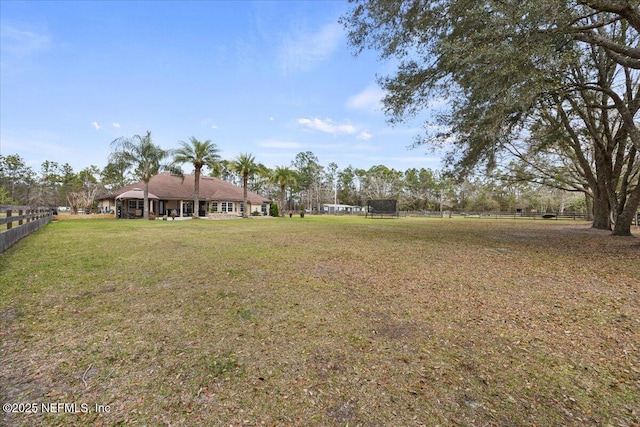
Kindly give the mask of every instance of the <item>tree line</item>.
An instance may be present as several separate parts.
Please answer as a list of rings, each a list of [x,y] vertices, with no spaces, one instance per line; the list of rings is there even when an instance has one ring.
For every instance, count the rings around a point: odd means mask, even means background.
[[[153,175],[166,170],[179,175],[184,173],[181,165],[188,165],[195,176],[197,202],[199,177],[202,173],[217,177],[272,200],[277,204],[279,214],[301,210],[320,213],[324,204],[337,204],[363,206],[371,199],[396,199],[400,210],[417,211],[454,211],[469,212],[506,211],[558,212],[565,210],[587,212],[586,198],[577,193],[539,183],[514,180],[506,171],[489,175],[476,175],[459,181],[440,170],[410,168],[403,171],[377,164],[365,170],[349,165],[341,169],[335,162],[323,166],[316,155],[309,151],[298,153],[290,164],[271,168],[259,163],[251,153],[242,153],[233,159],[222,159],[215,143],[191,138],[174,150],[164,150],[152,143],[151,132],[129,138],[120,138],[112,143],[114,149],[105,168],[92,165],[76,172],[70,165],[49,161],[43,162],[39,170],[34,170],[17,154],[0,157],[0,204],[34,205],[56,207],[67,206],[73,211],[96,212],[98,199],[117,189],[139,181],[148,182]]]

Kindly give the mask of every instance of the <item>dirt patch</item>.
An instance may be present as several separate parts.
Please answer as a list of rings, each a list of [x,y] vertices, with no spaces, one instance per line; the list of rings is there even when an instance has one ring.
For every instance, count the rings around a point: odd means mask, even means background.
[[[22,311],[14,308],[10,307],[0,311],[0,324],[3,324],[3,330],[5,325],[9,325],[11,323],[16,319],[23,315]]]

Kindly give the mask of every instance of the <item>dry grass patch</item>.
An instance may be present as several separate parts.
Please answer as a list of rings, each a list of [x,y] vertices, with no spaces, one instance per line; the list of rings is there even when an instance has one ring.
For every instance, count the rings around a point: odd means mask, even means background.
[[[4,414],[5,425],[334,425],[339,426],[416,425],[595,425],[636,426],[640,421],[640,261],[638,238],[614,238],[573,222],[331,218],[312,217],[263,221],[65,221],[51,224],[0,256],[2,298],[0,308],[2,327],[2,402],[70,402],[109,405],[110,413]]]
[[[56,220],[62,221],[67,220],[76,220],[99,219],[108,219],[110,220],[115,219],[115,214],[92,213],[90,214],[73,214],[69,212],[59,212],[56,216]]]

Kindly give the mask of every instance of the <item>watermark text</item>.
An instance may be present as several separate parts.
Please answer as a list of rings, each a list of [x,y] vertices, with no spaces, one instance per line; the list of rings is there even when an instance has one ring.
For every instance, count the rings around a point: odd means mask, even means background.
[[[25,403],[4,403],[2,406],[3,412],[7,413],[20,414],[52,413],[71,414],[102,413],[104,414],[110,413],[111,409],[109,405],[72,402],[29,402]]]

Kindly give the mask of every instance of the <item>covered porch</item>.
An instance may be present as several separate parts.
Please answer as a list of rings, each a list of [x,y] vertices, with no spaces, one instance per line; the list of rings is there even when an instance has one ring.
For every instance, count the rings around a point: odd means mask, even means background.
[[[144,209],[144,190],[137,188],[123,193],[115,198],[116,212],[116,218],[124,219],[141,218],[143,217]],[[154,204],[159,198],[152,193],[148,193],[149,207],[149,213],[155,213]]]
[[[194,200],[153,200],[153,208],[157,215],[171,217],[172,215],[176,217],[191,217],[194,213]],[[198,216],[206,216],[207,208],[207,201],[199,201],[200,208],[199,209]]]

